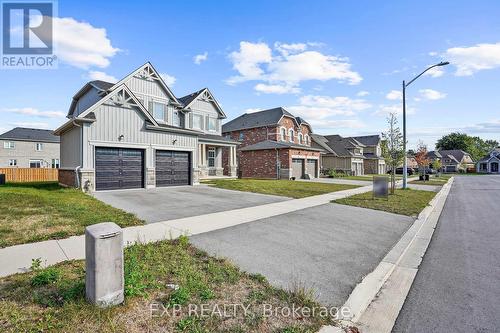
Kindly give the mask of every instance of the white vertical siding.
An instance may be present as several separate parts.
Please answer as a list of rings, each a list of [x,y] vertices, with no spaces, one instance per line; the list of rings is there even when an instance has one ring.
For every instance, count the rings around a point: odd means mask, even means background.
[[[159,97],[157,98],[170,99],[166,92],[162,86],[158,81],[151,79],[145,79],[137,76],[132,77],[125,83],[129,89],[133,92],[138,94]]]
[[[79,127],[75,127],[70,130],[63,133],[60,137],[60,144],[61,168],[69,168],[73,169],[78,166],[82,166],[82,144],[81,137],[82,129]]]

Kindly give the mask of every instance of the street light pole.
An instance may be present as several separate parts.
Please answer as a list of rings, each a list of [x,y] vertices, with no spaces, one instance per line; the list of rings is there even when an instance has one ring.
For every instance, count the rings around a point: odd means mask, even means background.
[[[448,65],[450,62],[441,62],[431,66],[426,69],[414,78],[407,83],[403,79],[402,89],[403,111],[403,148],[404,152],[403,173],[403,189],[407,189],[407,171],[408,167],[407,162],[407,154],[406,145],[407,141],[406,139],[407,135],[406,130],[406,88],[412,83],[426,72],[431,69],[435,67]]]

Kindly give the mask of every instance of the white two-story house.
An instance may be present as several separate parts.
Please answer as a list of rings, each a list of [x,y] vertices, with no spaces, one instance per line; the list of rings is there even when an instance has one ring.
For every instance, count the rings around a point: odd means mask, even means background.
[[[62,185],[79,187],[87,191],[134,188],[146,188],[179,185],[191,185],[199,182],[202,178],[226,176],[236,177],[236,150],[237,142],[221,136],[221,122],[226,116],[221,107],[207,87],[178,99],[167,86],[152,64],[148,62],[115,84],[102,81],[92,81],[83,86],[74,96],[67,116],[69,120],[54,131],[60,138],[61,163],[59,175],[59,181]],[[230,165],[224,171],[222,160],[223,149]]]

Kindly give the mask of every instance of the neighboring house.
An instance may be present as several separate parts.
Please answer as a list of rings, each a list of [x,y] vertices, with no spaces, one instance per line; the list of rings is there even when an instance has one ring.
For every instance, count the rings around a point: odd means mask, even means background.
[[[307,174],[313,177],[319,177],[320,164],[320,149],[311,147],[312,128],[308,123],[299,117],[295,117],[283,108],[279,107],[272,109],[251,113],[244,114],[223,125],[222,132],[228,139],[240,141],[240,145],[237,152],[239,169],[242,177],[259,178],[288,179],[294,177],[298,179],[302,178]]]
[[[17,127],[0,135],[0,167],[38,168],[59,168],[60,164],[59,149],[59,137],[54,135],[52,130],[37,129]]]
[[[385,160],[382,156],[382,146],[381,148],[382,140],[380,135],[370,135],[366,136],[356,136],[352,138],[364,145],[363,150],[364,162],[363,160],[364,170],[364,174],[385,174],[387,170]]]
[[[455,149],[457,150],[439,150],[438,152],[441,156],[442,168],[443,172],[454,172],[465,171],[470,168],[474,168],[475,164],[472,159],[470,155],[462,150]]]
[[[498,148],[493,149],[490,153],[478,161],[477,164],[476,168],[477,172],[482,173],[500,173],[500,167],[499,169],[500,161],[500,147],[496,147]]]
[[[101,81],[93,81],[86,84],[74,96],[67,116],[69,120],[54,132],[61,137],[61,169],[59,173],[59,182],[64,185],[81,187],[86,190],[98,190],[136,188],[195,184],[202,178],[223,175],[222,150],[227,150],[229,161],[228,176],[236,176],[236,161],[235,154],[237,143],[221,136],[221,121],[226,117],[221,107],[207,88],[202,89],[185,97],[177,98],[167,86],[152,64],[148,62],[131,73],[115,84]]]
[[[324,150],[324,154],[322,154],[322,168],[325,170],[333,170],[343,172],[352,175],[364,175],[364,149],[366,146],[354,138],[350,137],[344,138],[339,135],[327,135],[325,136],[313,134],[312,137],[313,147],[317,147]]]
[[[430,151],[427,153],[427,157],[429,160],[429,167],[433,169],[435,169],[433,165],[436,161],[442,161],[443,156],[437,151]],[[443,166],[442,169],[443,170],[444,170]],[[438,171],[440,171],[439,169]]]

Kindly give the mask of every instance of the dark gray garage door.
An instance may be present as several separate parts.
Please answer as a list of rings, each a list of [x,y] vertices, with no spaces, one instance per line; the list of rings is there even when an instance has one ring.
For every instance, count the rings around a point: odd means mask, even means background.
[[[317,160],[314,160],[308,159],[306,165],[306,173],[312,176],[312,177],[316,177],[317,164]]]
[[[292,177],[294,177],[297,179],[301,179],[304,173],[303,170],[304,159],[300,159],[294,158],[292,160]]]
[[[104,147],[96,147],[95,152],[95,163],[96,185],[96,190],[128,189],[129,188],[140,188],[144,187],[144,151],[137,149],[111,148]]]
[[[190,185],[190,176],[191,172],[190,161],[190,152],[156,150],[156,186],[163,186],[186,185]]]

